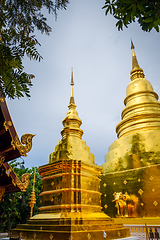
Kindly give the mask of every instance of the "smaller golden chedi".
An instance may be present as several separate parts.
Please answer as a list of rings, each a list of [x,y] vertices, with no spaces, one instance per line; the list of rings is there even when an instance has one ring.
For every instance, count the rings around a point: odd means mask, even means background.
[[[35,188],[34,190],[35,186],[35,174],[34,172],[33,186],[30,199],[30,202],[29,202],[31,210],[30,211],[30,219],[33,215],[33,209],[36,202]]]
[[[126,97],[124,100],[125,107],[122,112],[122,120],[117,125],[116,130],[118,139],[110,145],[108,152],[105,157],[105,162],[102,166],[104,170],[104,174],[102,178],[102,186],[101,190],[102,194],[102,207],[106,204],[110,207],[104,211],[111,216],[142,217],[160,217],[160,190],[159,186],[160,178],[160,102],[158,102],[158,96],[156,92],[155,93],[150,82],[146,80],[142,69],[139,65],[135,53],[133,44],[131,41],[132,57],[132,68],[130,77],[131,81],[128,85],[126,92]],[[108,188],[104,188],[103,183],[108,183]],[[109,198],[104,197],[105,193]]]
[[[82,140],[83,131],[80,127],[83,121],[79,118],[78,113],[76,110],[75,99],[74,101],[73,86],[74,85],[73,78],[73,72],[72,70],[71,79],[71,94],[70,101],[68,106],[69,110],[68,109],[67,115],[62,122],[64,127],[61,131],[62,138],[58,143],[58,144],[55,148],[53,153],[50,154],[49,159],[49,163],[53,163],[57,161],[58,160],[69,160],[78,159],[82,161],[90,164],[94,164],[94,155],[90,152],[90,148],[86,145],[86,142]]]
[[[24,239],[53,240],[85,240],[83,239],[101,240],[107,237],[107,239],[113,239],[122,238],[130,236],[130,231],[121,224],[114,224],[113,220],[103,212],[101,210],[100,177],[102,173],[102,168],[94,164],[94,157],[86,143],[86,142],[81,139],[83,132],[80,128],[82,122],[77,113],[73,93],[73,72],[72,70],[71,81],[71,95],[67,115],[63,122],[64,127],[61,132],[62,138],[59,142],[54,151],[49,157],[49,164],[39,167],[39,172],[42,177],[41,205],[39,209],[40,213],[34,216],[24,225],[18,225],[16,229],[11,231],[14,233],[22,232],[22,236]]]

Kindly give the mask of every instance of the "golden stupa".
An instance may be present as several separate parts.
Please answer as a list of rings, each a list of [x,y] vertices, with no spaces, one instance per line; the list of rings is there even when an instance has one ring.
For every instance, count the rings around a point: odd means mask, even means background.
[[[135,53],[133,44],[131,41],[132,59],[131,81],[127,87],[126,96],[124,100],[125,107],[122,112],[122,120],[117,125],[116,130],[118,139],[110,145],[108,152],[105,157],[105,162],[102,166],[104,171],[101,184],[102,200],[102,207],[107,203],[108,208],[103,210],[112,217],[118,216],[127,217],[160,217],[160,184],[159,186],[160,178],[160,102],[158,102],[158,96],[156,92],[155,93],[150,82],[146,80],[142,69],[139,65]]]
[[[102,211],[101,203],[100,182],[100,177],[102,173],[102,168],[94,164],[94,157],[86,143],[86,142],[81,139],[83,132],[80,128],[82,122],[77,113],[73,93],[73,72],[72,70],[71,81],[71,95],[67,115],[63,122],[64,127],[61,132],[62,138],[58,143],[53,153],[50,154],[49,159],[49,164],[39,167],[39,172],[42,177],[41,205],[39,209],[40,213],[34,216],[25,224],[17,225],[16,229],[11,231],[11,235],[18,235],[20,232],[23,239],[53,240],[78,240],[82,239],[95,240],[124,238],[130,236],[130,231],[121,224],[114,224],[114,221]]]

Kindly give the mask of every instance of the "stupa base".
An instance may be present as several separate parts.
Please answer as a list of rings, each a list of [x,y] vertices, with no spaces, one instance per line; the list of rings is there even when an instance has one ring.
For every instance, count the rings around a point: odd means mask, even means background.
[[[33,217],[32,219],[28,220],[27,224],[21,224],[17,225],[16,229],[11,230],[11,235],[21,235],[22,239],[33,240],[33,239],[42,240],[81,240],[94,240],[115,239],[119,239],[123,238],[130,237],[130,231],[128,228],[124,228],[122,224],[115,224],[113,220],[107,216],[103,218],[88,218],[90,219],[84,218],[52,218],[51,215],[53,214],[40,214]],[[46,215],[45,218],[41,215]]]

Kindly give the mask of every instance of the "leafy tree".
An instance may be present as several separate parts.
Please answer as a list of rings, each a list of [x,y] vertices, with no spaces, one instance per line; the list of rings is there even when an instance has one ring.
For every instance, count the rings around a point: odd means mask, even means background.
[[[30,208],[29,201],[32,190],[33,184],[34,172],[36,172],[35,179],[35,185],[36,203],[34,206],[34,210],[33,214],[37,214],[40,203],[40,197],[39,195],[41,191],[41,178],[36,167],[32,167],[32,169],[24,168],[23,167],[22,163],[20,163],[14,160],[15,161],[12,161],[11,165],[14,169],[14,171],[19,178],[25,173],[33,173],[30,177],[30,182],[28,187],[25,192],[18,192],[14,193],[4,194],[2,199],[0,203],[0,231],[5,232],[3,231],[7,231],[12,228],[15,228],[18,223],[26,223],[30,216]]]
[[[128,27],[129,24],[136,21],[137,20],[141,27],[143,31],[150,32],[154,27],[158,33],[159,32],[160,20],[160,1],[148,0],[106,0],[105,4],[103,8],[104,9],[106,9],[106,15],[109,13],[113,15],[118,21],[117,21],[116,25],[118,28],[118,30],[123,30],[123,26]]]
[[[69,0],[54,0],[56,1],[48,0],[0,0],[0,92],[4,97],[8,96],[10,98],[19,98],[25,96],[30,97],[30,88],[32,84],[31,80],[34,78],[34,74],[29,74],[24,71],[24,67],[22,62],[25,55],[32,59],[41,61],[42,57],[37,50],[37,46],[41,44],[40,43],[34,34],[36,29],[42,33],[46,33],[48,36],[51,31],[51,27],[46,23],[47,19],[42,12],[45,7],[47,9],[49,14],[52,13],[57,17],[57,10],[62,9],[66,9],[67,4]]]

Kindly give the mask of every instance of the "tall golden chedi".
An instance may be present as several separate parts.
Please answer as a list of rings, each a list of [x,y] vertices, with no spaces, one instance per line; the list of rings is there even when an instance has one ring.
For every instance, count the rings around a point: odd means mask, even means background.
[[[104,211],[111,216],[142,217],[160,217],[160,189],[159,185],[160,179],[160,102],[158,102],[158,95],[154,91],[150,82],[146,80],[143,71],[139,66],[135,53],[133,43],[131,43],[132,53],[132,60],[131,81],[127,88],[126,95],[127,95],[124,101],[125,107],[122,113],[122,119],[118,124],[116,128],[118,139],[109,147],[109,151],[105,157],[105,162],[102,166],[104,170],[104,174],[102,177],[102,184],[101,188],[102,196],[102,205],[103,207],[106,203],[109,207]],[[108,198],[104,197],[108,194]]]
[[[16,229],[12,230],[13,234],[22,233],[22,239],[55,240],[81,240],[79,239],[88,240],[101,240],[107,237],[107,239],[116,239],[130,236],[129,229],[124,228],[121,224],[118,225],[114,224],[113,220],[101,211],[100,177],[102,172],[102,168],[94,164],[94,157],[86,143],[86,142],[81,139],[83,132],[80,128],[82,122],[77,113],[73,93],[73,73],[72,71],[71,82],[71,94],[68,113],[63,122],[64,127],[61,132],[62,138],[59,142],[54,151],[49,157],[49,164],[40,167],[39,172],[42,177],[42,187],[41,200],[40,213],[34,216],[24,225],[18,225]]]

